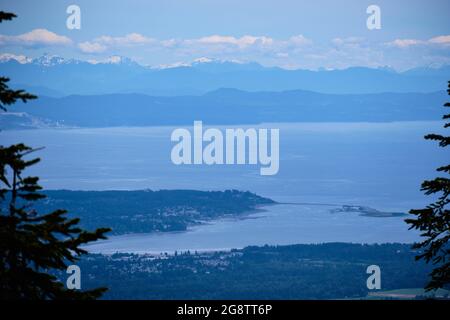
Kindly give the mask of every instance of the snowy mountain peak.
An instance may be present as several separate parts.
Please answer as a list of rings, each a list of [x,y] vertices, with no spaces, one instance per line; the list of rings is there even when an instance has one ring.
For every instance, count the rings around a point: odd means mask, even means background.
[[[60,56],[56,55],[45,54],[39,57],[35,58],[30,58],[23,55],[17,55],[8,53],[0,54],[0,63],[4,63],[12,61],[15,61],[21,64],[32,64],[47,67],[51,67],[59,65],[76,64],[84,63],[97,64],[107,64],[122,65],[133,66],[138,65],[135,61],[129,58],[122,56],[115,55],[102,60],[88,60],[88,61],[73,59],[67,59]]]
[[[32,59],[27,57],[24,55],[18,55],[7,53],[2,53],[4,54],[0,54],[0,63],[3,63],[11,61],[15,61],[21,64],[31,63]]]
[[[230,60],[219,59],[215,58],[204,57],[200,57],[190,62],[178,62],[170,64],[165,64],[152,67],[152,69],[167,69],[172,68],[191,67],[200,70],[204,71],[217,72],[224,71],[251,70],[255,70],[265,68],[258,63],[252,62],[246,62],[234,59]]]
[[[220,61],[217,59],[213,59],[206,57],[201,57],[196,59],[195,59],[192,64],[208,63]]]
[[[201,57],[194,60],[193,59],[192,65],[207,64],[246,64],[245,62],[235,59],[228,60],[213,58],[203,57]]]
[[[59,56],[55,55],[44,54],[43,56],[33,59],[32,58],[32,63],[37,65],[44,66],[48,67],[58,65],[67,63],[68,61],[63,58]]]
[[[134,66],[139,65],[137,62],[130,58],[118,55],[114,55],[105,59],[99,60],[90,60],[86,61],[92,64],[108,64],[121,65]]]

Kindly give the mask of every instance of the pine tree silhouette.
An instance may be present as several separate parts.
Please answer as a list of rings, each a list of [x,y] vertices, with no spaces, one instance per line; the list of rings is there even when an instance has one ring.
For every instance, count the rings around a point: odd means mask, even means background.
[[[87,291],[69,290],[58,279],[54,274],[57,270],[65,271],[68,263],[77,261],[79,257],[87,252],[81,248],[83,244],[105,238],[104,234],[111,229],[101,228],[91,232],[85,231],[78,227],[79,219],[68,219],[66,210],[59,210],[46,214],[40,214],[32,207],[35,201],[45,198],[44,194],[38,193],[42,188],[38,183],[39,177],[24,177],[23,172],[29,167],[39,162],[39,158],[28,160],[24,159],[35,150],[23,144],[16,144],[8,147],[0,146],[0,299],[94,299],[99,297],[107,288],[99,288]],[[7,107],[19,100],[26,102],[37,97],[22,90],[12,90],[7,86],[8,78],[0,77],[0,109],[7,112]],[[17,16],[11,13],[0,12],[0,21],[9,20]]]
[[[423,250],[420,254],[416,256],[416,260],[424,259],[427,263],[431,262],[435,267],[430,274],[431,280],[426,286],[427,291],[449,286],[450,282],[450,211],[447,206],[450,202],[450,180],[447,175],[450,174],[450,165],[438,167],[437,171],[445,173],[448,177],[438,177],[432,180],[427,180],[422,183],[421,189],[426,195],[439,194],[438,200],[423,209],[416,209],[410,210],[410,214],[415,215],[417,219],[406,219],[405,221],[411,225],[409,229],[417,229],[425,239],[421,242],[414,244],[414,248]],[[437,134],[427,134],[424,139],[439,141],[439,147],[447,147],[450,143],[450,136],[445,136]],[[445,114],[443,120],[450,119],[450,114]],[[450,82],[449,80],[447,93],[450,95]],[[443,107],[450,107],[450,102],[446,102]],[[445,123],[444,128],[450,127],[450,123]]]

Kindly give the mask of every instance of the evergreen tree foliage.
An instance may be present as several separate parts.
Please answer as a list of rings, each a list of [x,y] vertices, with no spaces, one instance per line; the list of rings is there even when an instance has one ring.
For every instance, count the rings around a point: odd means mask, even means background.
[[[84,291],[66,289],[54,274],[59,270],[65,271],[68,264],[76,262],[80,256],[87,253],[81,246],[85,244],[100,239],[105,239],[105,234],[110,229],[102,228],[90,232],[78,228],[79,218],[69,219],[65,210],[58,210],[45,214],[40,214],[33,207],[34,202],[45,197],[40,191],[42,187],[38,184],[39,177],[24,176],[24,171],[29,167],[39,162],[40,158],[27,159],[29,154],[36,150],[22,144],[7,146],[0,145],[0,299],[4,300],[19,299],[96,299],[107,289],[100,288]],[[12,90],[7,86],[8,78],[0,77],[0,109],[7,112],[7,107],[19,100],[26,102],[37,97],[22,90]],[[4,20],[10,20],[16,16],[10,13],[0,12],[0,22]]]
[[[410,210],[410,214],[414,215],[415,219],[406,219],[406,223],[410,224],[410,229],[416,229],[420,231],[424,240],[414,245],[414,249],[421,249],[420,253],[416,257],[417,260],[424,259],[427,263],[431,262],[435,267],[430,275],[431,279],[426,288],[428,291],[448,286],[450,283],[450,211],[448,208],[450,191],[450,180],[448,176],[450,173],[450,165],[445,165],[436,170],[444,175],[431,180],[427,180],[422,183],[421,189],[427,195],[435,194],[439,196],[435,202],[422,209],[416,209]],[[450,136],[445,136],[438,134],[427,134],[424,139],[438,141],[440,147],[447,147],[450,143]],[[443,116],[444,120],[450,119],[450,113]],[[450,107],[450,102],[446,102],[443,107]],[[444,128],[450,127],[450,123],[444,123]],[[450,96],[450,80],[448,86],[448,93]]]

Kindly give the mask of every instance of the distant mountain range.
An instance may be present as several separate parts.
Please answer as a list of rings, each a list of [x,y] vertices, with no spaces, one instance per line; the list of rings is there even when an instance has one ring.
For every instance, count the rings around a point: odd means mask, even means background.
[[[243,63],[202,58],[189,64],[182,64],[152,68],[140,65],[124,57],[113,57],[106,62],[96,63],[45,55],[36,59],[6,54],[2,54],[0,58],[1,75],[11,77],[14,87],[26,89],[36,94],[57,97],[74,94],[85,95],[99,95],[117,93],[134,93],[158,96],[199,95],[222,88],[232,88],[248,91],[268,91],[307,90],[324,93],[343,94],[353,94],[395,92],[431,92],[445,89],[450,78],[450,65],[439,68],[419,68],[400,73],[388,68],[370,69],[372,68],[357,67],[340,70],[323,70],[319,71],[301,70],[287,70],[275,67],[265,67],[255,63]]]
[[[360,121],[374,122],[387,121],[440,120],[443,113],[442,105],[446,100],[447,96],[445,91],[429,93],[390,93],[342,95],[334,94],[325,94],[299,90],[279,92],[249,92],[233,89],[220,89],[201,96],[189,96],[163,97],[134,94],[89,95],[83,96],[75,95],[58,98],[44,96],[27,104],[19,103],[9,109],[16,114],[0,114],[1,128],[39,127],[42,125],[92,127],[123,126],[186,125],[192,125],[194,120],[201,120],[207,124],[252,124],[266,122],[288,122],[311,121],[315,122]]]

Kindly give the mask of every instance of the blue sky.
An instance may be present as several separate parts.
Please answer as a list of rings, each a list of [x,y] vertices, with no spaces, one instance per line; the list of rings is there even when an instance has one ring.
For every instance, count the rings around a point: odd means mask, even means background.
[[[0,1],[2,10],[15,12],[19,17],[11,22],[5,22],[0,25],[0,53],[36,57],[45,53],[92,61],[107,61],[111,56],[118,55],[127,56],[145,65],[174,65],[188,63],[196,59],[204,57],[226,60],[255,61],[265,65],[289,68],[344,68],[352,66],[366,66],[373,67],[388,66],[401,70],[422,66],[436,66],[450,63],[450,0],[422,0],[368,1],[362,0],[326,1],[322,0],[310,1],[261,0],[257,1],[211,0],[100,1],[24,0]],[[81,8],[81,30],[69,30],[66,26],[66,8],[73,3]],[[366,26],[366,8],[373,3],[381,8],[381,30],[369,30]]]

